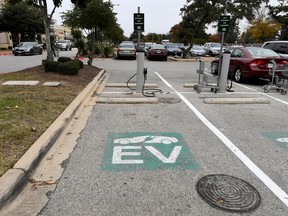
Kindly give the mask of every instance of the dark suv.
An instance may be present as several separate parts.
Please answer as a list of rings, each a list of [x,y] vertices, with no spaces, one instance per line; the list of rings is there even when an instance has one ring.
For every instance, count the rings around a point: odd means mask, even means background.
[[[273,50],[274,51],[280,55],[284,57],[288,57],[288,41],[269,41],[265,42],[262,46],[262,47]]]

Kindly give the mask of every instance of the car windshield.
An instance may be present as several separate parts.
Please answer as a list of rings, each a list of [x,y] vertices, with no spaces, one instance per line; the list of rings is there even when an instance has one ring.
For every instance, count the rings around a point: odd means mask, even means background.
[[[121,44],[120,43],[119,48],[134,48],[134,45],[130,44],[126,43],[128,44]]]
[[[164,45],[153,45],[152,44],[151,49],[165,49]]]
[[[279,57],[279,55],[275,52],[269,49],[253,47],[247,47],[248,52],[252,55],[250,56],[257,57]]]
[[[166,44],[167,48],[180,48],[175,44],[167,44],[167,46]]]
[[[69,43],[66,41],[61,40],[59,41],[57,42],[59,43]]]
[[[21,42],[19,46],[32,46],[36,43],[32,42],[22,42],[22,44]]]
[[[145,43],[145,47],[148,47],[152,45],[154,43]]]
[[[193,45],[192,49],[197,50],[203,50],[203,48],[197,45]]]
[[[212,42],[211,47],[217,48],[218,46],[220,49],[221,45],[219,42],[219,44],[217,43],[213,43]]]

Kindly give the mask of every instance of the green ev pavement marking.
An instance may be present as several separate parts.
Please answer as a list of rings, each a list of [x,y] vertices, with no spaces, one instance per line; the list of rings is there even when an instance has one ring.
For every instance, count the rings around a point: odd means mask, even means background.
[[[286,150],[288,150],[288,132],[266,132],[262,134],[274,142],[278,144],[283,148]]]
[[[186,170],[191,170],[198,169],[199,166],[185,142],[182,135],[178,133],[161,132],[157,133],[149,132],[131,132],[129,133],[110,133],[107,138],[105,151],[102,159],[101,170],[106,171],[127,171],[150,170],[175,170],[179,169]]]

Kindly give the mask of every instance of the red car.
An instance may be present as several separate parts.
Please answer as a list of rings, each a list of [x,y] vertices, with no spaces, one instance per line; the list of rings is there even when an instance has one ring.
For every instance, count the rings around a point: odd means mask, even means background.
[[[232,78],[237,82],[240,82],[248,78],[271,78],[271,74],[268,72],[271,71],[273,65],[271,62],[273,59],[276,63],[278,68],[288,63],[288,58],[281,57],[281,56],[272,50],[259,47],[236,47],[228,50],[231,52],[231,56],[228,76]],[[211,62],[211,70],[212,74],[218,74],[218,69],[219,59],[218,59]]]
[[[148,60],[157,59],[164,59],[162,60],[167,61],[167,58],[168,54],[167,50],[164,45],[158,44],[155,44],[151,45],[147,52],[147,58]]]

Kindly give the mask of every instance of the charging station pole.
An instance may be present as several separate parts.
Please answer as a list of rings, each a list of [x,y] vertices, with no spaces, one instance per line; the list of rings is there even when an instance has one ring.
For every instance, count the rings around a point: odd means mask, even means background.
[[[137,30],[138,33],[137,50],[136,54],[137,58],[137,67],[136,86],[136,93],[142,93],[144,82],[144,72],[143,74],[144,68],[144,50],[145,49],[141,50],[140,42],[141,36],[141,32],[144,31],[144,13],[140,13],[140,7],[138,7],[138,13],[134,13],[134,30]]]
[[[221,72],[219,80],[219,93],[225,93],[226,91],[226,89],[228,74],[230,62],[231,53],[229,51],[225,51],[222,56],[223,56],[222,61],[221,68]]]

